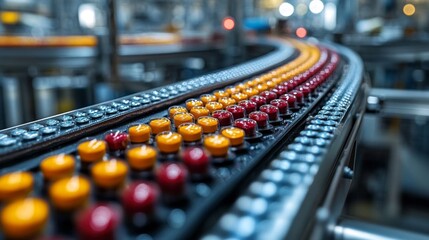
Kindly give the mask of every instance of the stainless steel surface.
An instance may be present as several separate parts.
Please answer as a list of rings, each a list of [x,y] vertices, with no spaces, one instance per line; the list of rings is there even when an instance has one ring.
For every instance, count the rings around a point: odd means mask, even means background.
[[[356,220],[347,219],[343,219],[334,229],[335,236],[334,239],[337,240],[396,240],[400,239],[407,240],[428,240],[429,236],[417,233],[399,229],[370,223]]]
[[[354,104],[359,106],[358,113],[350,118],[354,121],[352,129],[350,133],[347,137],[347,141],[344,146],[341,155],[339,159],[339,163],[335,170],[333,179],[330,184],[328,192],[322,205],[317,210],[315,221],[316,222],[312,232],[311,239],[315,240],[320,239],[325,239],[331,235],[331,231],[341,214],[351,185],[354,173],[353,172],[355,166],[356,150],[356,144],[362,121],[365,109],[365,96],[361,95]]]
[[[370,111],[379,113],[382,116],[394,116],[413,119],[416,117],[429,117],[429,95],[427,91],[403,90],[387,89],[383,89],[373,88],[370,92],[367,100],[368,104],[368,110]]]
[[[3,71],[19,70],[21,71],[30,67],[47,68],[59,67],[75,69],[78,68],[91,68],[95,65],[98,52],[95,47],[55,47],[23,48],[11,47],[9,48],[0,48],[0,68]]]
[[[107,0],[107,8],[108,14],[107,25],[109,41],[109,47],[108,51],[109,59],[109,70],[110,70],[108,78],[111,82],[119,82],[119,77],[118,70],[119,66],[118,57],[118,50],[119,46],[118,41],[117,16],[116,18],[117,12],[117,5],[116,0]]]
[[[304,231],[310,235],[311,231],[315,231],[314,238],[319,239],[325,239],[328,230],[332,222],[341,210],[341,206],[348,191],[350,180],[340,181],[335,180],[342,178],[343,168],[354,157],[348,157],[353,155],[353,146],[360,123],[362,113],[358,115],[348,114],[341,122],[341,127],[336,132],[336,137],[331,141],[336,141],[332,145],[324,159],[312,184],[309,189],[298,214],[294,218],[294,224],[287,236],[290,239],[304,239],[307,237],[300,234]],[[360,58],[352,51],[340,46],[338,51],[348,58],[348,62],[350,66],[349,72],[345,72],[343,84],[335,91],[333,100],[336,106],[345,101],[347,102],[352,101],[353,105],[348,107],[350,113],[357,113],[363,111],[364,107],[364,100],[365,88],[362,84],[363,78],[363,64]],[[347,141],[351,147],[346,146],[350,155],[341,155]],[[335,95],[343,90],[347,93],[340,97]],[[335,184],[339,184],[339,189],[335,189]],[[319,221],[319,226],[315,225]],[[327,104],[331,101],[330,99]],[[339,206],[334,205],[339,204]]]
[[[243,58],[244,56],[244,36],[243,23],[244,17],[243,12],[244,4],[244,0],[229,0],[228,3],[228,12],[229,16],[233,18],[235,24],[234,28],[228,31],[226,35],[226,46],[224,50],[228,60],[228,61],[232,61],[232,60],[240,57]]]
[[[429,48],[427,44],[427,37],[412,39],[386,40],[382,38],[373,37],[351,36],[346,36],[344,43],[359,53],[366,63],[376,63],[379,65],[399,63],[407,63],[429,61]]]
[[[119,57],[121,63],[129,63],[139,61],[144,61],[158,59],[156,60],[170,59],[173,57],[198,56],[212,55],[214,52],[219,51],[222,47],[218,45],[206,44],[194,44],[190,45],[178,44],[169,44],[171,45],[155,46],[150,46],[128,45],[123,45],[119,47]]]

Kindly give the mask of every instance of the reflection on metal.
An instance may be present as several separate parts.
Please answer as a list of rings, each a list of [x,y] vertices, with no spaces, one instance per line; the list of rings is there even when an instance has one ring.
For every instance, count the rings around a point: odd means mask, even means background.
[[[1,93],[3,97],[2,101],[4,101],[3,105],[4,107],[1,113],[3,114],[4,119],[0,119],[5,122],[5,126],[0,125],[0,129],[1,128],[7,126],[12,126],[20,123],[23,121],[22,117],[19,113],[23,111],[22,107],[23,105],[21,104],[22,100],[17,93],[19,92],[18,88],[19,88],[18,80],[10,77],[3,77],[0,81],[1,85],[2,93]]]
[[[417,233],[384,226],[374,224],[355,220],[344,219],[334,228],[335,240],[390,240],[397,239],[428,240],[429,236]]]
[[[232,0],[228,2],[227,10],[228,8],[228,14],[235,20],[235,24],[233,29],[229,31],[226,36],[226,44],[225,53],[227,58],[228,64],[233,64],[234,60],[240,57],[243,57],[244,51],[244,41],[243,20],[244,16],[243,15],[243,10],[244,0]]]
[[[373,88],[370,92],[367,101],[368,104],[367,109],[370,112],[376,112],[384,116],[395,116],[409,118],[415,118],[416,116],[420,116],[429,117],[429,94],[425,91],[403,90],[385,89],[381,89]]]
[[[108,26],[109,42],[109,46],[110,72],[110,76],[108,79],[113,82],[115,82],[119,81],[118,68],[118,42],[117,35],[116,12],[116,0],[108,0]]]

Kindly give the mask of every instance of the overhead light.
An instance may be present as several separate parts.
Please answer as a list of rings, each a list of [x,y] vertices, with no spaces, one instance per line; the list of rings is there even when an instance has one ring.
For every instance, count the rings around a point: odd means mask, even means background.
[[[79,6],[78,15],[79,22],[82,27],[87,28],[94,28],[96,24],[96,10],[94,5],[92,4],[83,4]]]
[[[320,0],[312,0],[309,5],[309,7],[310,11],[314,14],[318,14],[322,12],[324,8],[324,5],[322,1]]]
[[[330,2],[326,4],[324,15],[324,24],[326,29],[331,31],[335,29],[336,25],[337,17],[337,7],[334,3]]]
[[[404,5],[403,9],[403,13],[407,16],[411,16],[414,15],[415,11],[415,7],[414,5],[409,3],[409,4]]]
[[[17,24],[19,21],[21,16],[19,12],[10,11],[6,11],[4,12],[0,12],[0,18],[2,23],[10,25]]]
[[[225,30],[230,30],[234,29],[235,26],[235,22],[233,18],[231,17],[227,17],[223,19],[223,26]]]
[[[308,9],[306,4],[304,3],[299,3],[296,8],[296,11],[299,16],[303,16],[307,13]]]
[[[296,34],[299,38],[303,38],[307,36],[307,31],[304,27],[300,27],[296,29]]]
[[[279,7],[279,12],[283,17],[287,17],[291,16],[294,12],[294,6],[291,4],[287,2],[283,2]]]

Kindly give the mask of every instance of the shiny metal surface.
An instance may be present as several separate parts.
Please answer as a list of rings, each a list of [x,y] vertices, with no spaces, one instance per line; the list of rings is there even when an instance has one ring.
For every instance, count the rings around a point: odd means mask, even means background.
[[[426,91],[406,90],[384,89],[373,88],[370,92],[367,100],[368,106],[368,110],[372,112],[376,112],[383,116],[394,116],[413,119],[416,117],[429,117],[429,95]]]
[[[338,225],[334,227],[335,240],[394,240],[398,239],[421,240],[428,240],[429,236],[417,233],[399,229],[370,223],[356,220],[346,219],[342,219]]]

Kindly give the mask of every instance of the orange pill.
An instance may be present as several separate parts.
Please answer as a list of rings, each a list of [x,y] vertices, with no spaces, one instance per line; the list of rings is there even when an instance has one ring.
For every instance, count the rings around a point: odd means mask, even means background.
[[[237,93],[241,91],[239,88],[233,87],[228,87],[224,89],[226,90],[225,91],[231,95],[235,93]]]
[[[224,108],[228,106],[236,104],[236,100],[232,98],[228,97],[225,97],[221,98],[217,101],[223,105],[223,109]]]
[[[270,81],[269,82],[273,82],[276,86],[282,83],[283,81],[281,77],[277,77],[279,78],[274,78]],[[268,85],[268,81],[267,84]]]
[[[265,84],[258,84],[255,88],[260,92],[262,92],[268,90],[268,86]]]
[[[217,119],[213,117],[201,117],[197,119],[197,124],[201,126],[203,130],[203,133],[213,133],[217,131],[218,129],[219,123],[218,119]]]
[[[229,127],[222,129],[221,132],[222,135],[230,140],[232,146],[238,146],[243,144],[244,142],[245,133],[242,129],[234,127]]]
[[[268,89],[272,89],[276,87],[278,85],[273,81],[267,81],[266,84],[268,87]]]
[[[136,125],[129,127],[128,131],[131,142],[136,143],[143,143],[149,141],[151,133],[151,128],[149,125],[145,124],[140,124]]]
[[[194,119],[198,119],[200,117],[205,116],[209,116],[210,113],[209,109],[206,108],[201,106],[195,106],[197,107],[193,107],[190,112],[194,117]]]
[[[90,183],[87,179],[80,176],[72,176],[74,177],[64,178],[53,183],[49,189],[49,194],[53,204],[57,208],[63,210],[70,210],[78,208],[83,206],[87,203],[89,196],[91,188]]]
[[[174,124],[176,128],[180,125],[184,123],[190,123],[194,122],[194,116],[190,113],[178,113],[174,115],[173,120]]]
[[[205,105],[210,102],[213,102],[217,101],[217,97],[215,95],[211,94],[204,94],[203,96],[202,94],[200,98],[201,100],[204,104]]]
[[[132,168],[136,170],[141,170],[150,169],[155,165],[156,161],[157,154],[156,150],[152,147],[150,146],[144,145],[142,146],[133,148],[127,151],[127,158],[129,163],[131,167]]]
[[[211,112],[209,113],[212,113],[217,110],[222,110],[223,108],[223,104],[222,104],[218,102],[211,102],[207,103],[205,107]]]
[[[248,95],[244,93],[235,93],[231,95],[231,99],[232,98],[237,102],[244,100],[247,100],[248,99]]]
[[[183,136],[178,133],[168,131],[160,133],[156,136],[156,141],[159,151],[165,153],[173,153],[178,152],[182,143],[182,137]]]
[[[111,160],[98,162],[92,167],[91,172],[94,181],[97,186],[107,189],[111,188],[115,188],[121,185],[125,180],[128,171],[128,167],[124,162],[114,159]]]
[[[168,109],[169,117],[171,119],[173,119],[173,116],[177,113],[181,112],[185,113],[189,111],[184,107],[182,106],[173,106]]]
[[[4,175],[0,177],[0,200],[4,200],[8,201],[13,199],[25,197],[33,189],[34,181],[33,176],[28,172],[13,172]]]
[[[224,97],[229,97],[230,95],[229,93],[223,90],[216,90],[218,91],[214,91],[213,94],[214,95],[218,98],[217,99]]]
[[[247,95],[250,98],[251,97],[259,94],[259,91],[257,89],[253,88],[245,88],[247,89],[243,90],[243,93]]]
[[[217,157],[222,157],[227,155],[230,144],[230,140],[227,138],[221,135],[211,135],[204,138],[204,146],[212,156]]]
[[[198,141],[201,139],[203,132],[203,130],[201,126],[193,123],[183,123],[185,124],[181,124],[178,128],[178,133],[182,135],[184,141],[189,142],[193,142]]]
[[[149,122],[149,126],[150,126],[152,130],[152,134],[157,134],[164,131],[170,131],[171,127],[171,123],[169,119],[165,118],[155,118],[157,119],[153,119]]]
[[[5,206],[1,212],[1,223],[2,229],[7,238],[16,239],[32,239],[36,237],[42,231],[46,224],[49,216],[49,209],[48,205],[44,200],[36,198],[28,198],[14,201]]]
[[[251,88],[257,85],[258,83],[254,80],[250,80],[245,83],[248,88]]]
[[[204,105],[203,101],[196,99],[188,99],[185,103],[186,107],[188,111],[192,109],[193,107],[198,106],[202,106]]]
[[[92,140],[83,142],[84,143],[79,144],[77,149],[80,157],[81,161],[88,163],[92,163],[93,162],[102,160],[106,152],[106,143],[103,141],[95,139]]]
[[[240,83],[236,85],[235,84],[235,88],[237,88],[241,91],[245,89],[246,87],[247,89],[247,85],[244,83]]]
[[[46,158],[41,162],[40,167],[42,171],[44,178],[48,180],[56,180],[60,179],[64,177],[68,177],[72,175],[75,169],[75,160],[73,156],[64,154],[61,154],[52,156]]]

